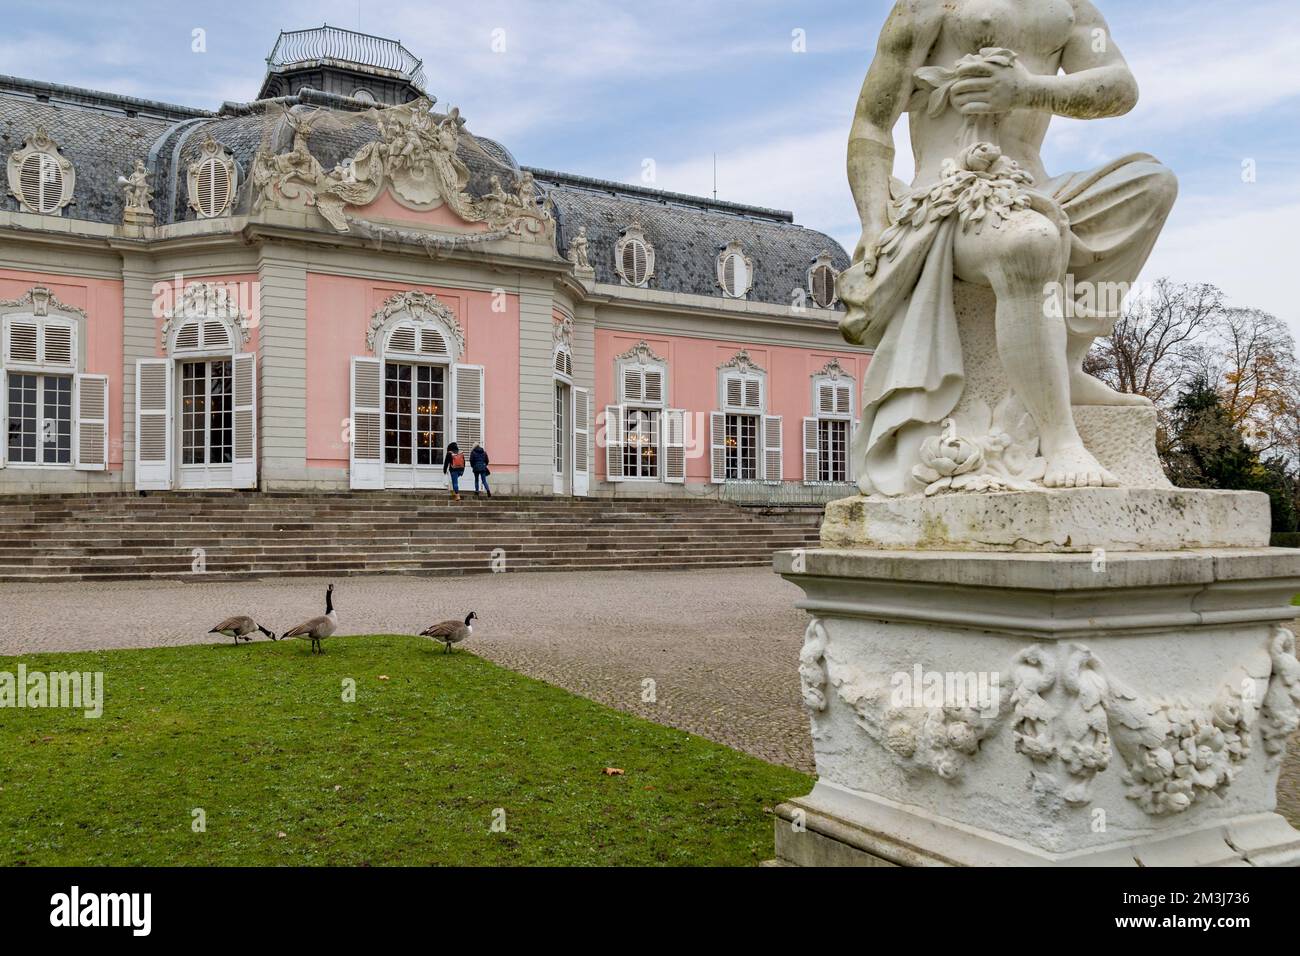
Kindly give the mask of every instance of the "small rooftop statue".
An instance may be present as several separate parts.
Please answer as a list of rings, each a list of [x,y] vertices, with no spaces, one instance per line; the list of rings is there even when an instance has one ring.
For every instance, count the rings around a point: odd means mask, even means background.
[[[150,225],[154,223],[154,214],[151,207],[153,192],[150,182],[150,176],[143,161],[137,160],[131,173],[126,176],[119,176],[117,182],[125,193],[124,223]]]

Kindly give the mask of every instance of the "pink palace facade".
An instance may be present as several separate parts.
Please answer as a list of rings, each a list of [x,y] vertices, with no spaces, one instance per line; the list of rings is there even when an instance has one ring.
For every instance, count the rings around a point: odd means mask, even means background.
[[[457,110],[437,111],[417,60],[398,43],[327,28],[280,34],[258,99],[208,112],[33,80],[0,77],[0,127],[8,163],[0,211],[0,318],[3,322],[1,490],[8,493],[178,491],[191,489],[348,490],[446,488],[441,459],[448,441],[488,448],[496,492],[573,495],[674,495],[728,487],[842,496],[851,479],[847,451],[868,356],[839,337],[834,277],[848,259],[833,239],[795,224],[789,214],[521,166],[505,146],[471,132]]]

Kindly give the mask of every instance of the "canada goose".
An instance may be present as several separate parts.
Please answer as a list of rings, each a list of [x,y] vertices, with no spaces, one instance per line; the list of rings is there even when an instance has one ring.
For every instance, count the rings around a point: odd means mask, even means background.
[[[326,613],[321,616],[313,617],[283,634],[283,638],[308,637],[311,641],[311,648],[313,653],[319,650],[323,655],[323,648],[321,641],[335,632],[338,624],[338,616],[333,607],[332,600],[333,585],[331,583],[326,590]]]
[[[250,635],[255,631],[260,631],[274,641],[278,639],[275,633],[257,624],[251,617],[244,615],[237,615],[229,618],[212,628],[208,633],[219,634],[233,638],[236,646],[241,639],[249,643],[252,639]]]
[[[459,643],[470,637],[472,633],[472,621],[477,619],[477,613],[471,610],[462,623],[458,620],[446,621],[433,625],[421,632],[421,636],[425,636],[444,643],[446,652],[450,652],[453,644]]]

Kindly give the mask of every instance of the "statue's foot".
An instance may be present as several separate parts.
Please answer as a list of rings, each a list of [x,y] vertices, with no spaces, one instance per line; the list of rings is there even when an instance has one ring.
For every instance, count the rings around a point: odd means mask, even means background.
[[[1070,377],[1070,390],[1071,404],[1079,406],[1152,406],[1151,400],[1141,395],[1117,391],[1096,378],[1077,369]]]
[[[1047,466],[1043,484],[1048,488],[1117,487],[1120,483],[1111,473],[1101,466],[1094,456],[1080,444],[1072,444],[1062,448],[1054,454],[1047,455]]]

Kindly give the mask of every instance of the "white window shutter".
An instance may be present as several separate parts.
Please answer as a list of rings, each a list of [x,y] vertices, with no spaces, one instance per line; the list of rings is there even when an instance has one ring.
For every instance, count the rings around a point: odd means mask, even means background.
[[[804,483],[811,484],[818,482],[820,473],[819,464],[818,418],[803,418],[803,463]]]
[[[106,470],[108,447],[108,378],[103,375],[77,374],[75,378],[74,407],[75,411],[73,443],[76,470],[97,471]]]
[[[572,391],[574,436],[573,445],[574,464],[573,471],[573,496],[578,497],[585,497],[590,495],[590,424],[591,408],[590,393],[588,389],[574,387]]]
[[[739,409],[744,407],[744,383],[740,376],[728,376],[725,380],[725,392],[724,401],[727,408]]]
[[[645,379],[643,371],[636,367],[625,367],[623,370],[621,403],[626,404],[639,404],[644,400],[645,384]]]
[[[712,483],[724,483],[726,479],[726,415],[722,412],[710,412],[711,478]]]
[[[663,391],[663,372],[659,369],[645,369],[643,373],[643,398],[646,403],[656,405],[662,404],[664,400]]]
[[[663,429],[664,443],[663,459],[664,463],[663,480],[667,483],[684,484],[686,467],[685,446],[685,410],[677,409],[668,409],[664,414],[664,425]]]
[[[624,410],[622,406],[607,406],[605,412],[606,477],[609,482],[622,482],[624,478]]]
[[[762,426],[763,479],[770,483],[780,483],[783,479],[783,440],[782,435],[783,421],[781,416],[763,416]]]
[[[852,407],[851,400],[851,387],[848,385],[841,385],[836,387],[836,406],[835,410],[836,414],[847,416],[851,414]]]
[[[484,366],[459,364],[454,366],[454,380],[453,391],[455,424],[453,438],[467,457],[475,444],[484,442],[485,409],[484,392]]]
[[[257,418],[256,395],[257,389],[256,356],[249,352],[234,355],[233,362],[234,398],[233,417],[234,422],[233,439],[234,450],[232,486],[237,489],[246,488],[255,488],[257,483]]]
[[[4,369],[0,367],[0,423],[7,423],[7,399],[8,392],[7,373]],[[7,459],[8,434],[0,434],[0,468],[5,467]]]
[[[172,396],[173,388],[172,361],[165,359],[137,359],[136,366],[135,430],[136,438],[135,486],[137,490],[169,490],[172,484]]]
[[[744,383],[744,407],[749,410],[756,411],[760,411],[762,408],[761,381],[757,378],[747,378]]]
[[[40,353],[39,345],[40,329],[39,322],[34,319],[12,319],[5,323],[5,335],[4,350],[6,364],[25,364],[34,365],[39,363]]]
[[[383,361],[367,357],[353,357],[351,368],[350,470],[350,488],[365,490],[382,489],[384,485],[382,429]]]

